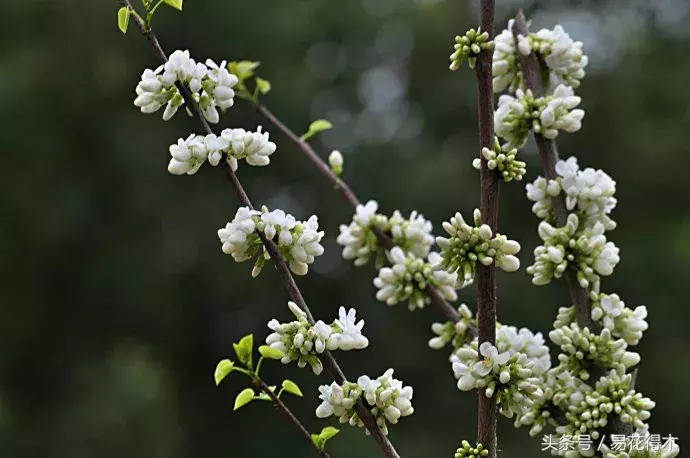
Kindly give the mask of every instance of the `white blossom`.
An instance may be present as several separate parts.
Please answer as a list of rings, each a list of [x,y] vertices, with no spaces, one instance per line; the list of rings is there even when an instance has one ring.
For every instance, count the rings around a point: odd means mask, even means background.
[[[476,332],[477,321],[473,316],[471,311],[466,304],[462,304],[458,307],[459,317],[457,322],[449,321],[442,323],[437,322],[432,324],[431,329],[435,336],[429,340],[428,344],[430,348],[437,350],[442,348],[451,343],[456,350],[460,347],[472,340],[472,335],[471,328],[474,327]]]
[[[520,181],[526,172],[526,163],[522,161],[517,160],[517,149],[513,148],[504,153],[496,136],[495,141],[495,145],[493,149],[483,147],[481,153],[487,162],[487,166],[489,170],[497,170],[500,175],[505,182],[509,182],[513,180]],[[481,168],[481,159],[477,158],[473,160],[473,167],[479,171]]]
[[[588,57],[583,54],[583,43],[579,41],[574,41],[565,31],[561,25],[556,25],[553,30],[547,29],[542,29],[523,38],[525,50],[534,51],[540,54],[549,71],[549,85],[552,90],[562,84],[575,88],[579,87],[585,75],[585,68],[588,63]]]
[[[496,332],[496,347],[501,352],[507,352],[510,356],[520,353],[524,354],[531,363],[532,374],[536,376],[543,374],[551,367],[551,359],[549,349],[545,342],[543,335],[539,332],[535,333],[526,328],[517,328],[513,326],[498,324]]]
[[[329,351],[340,350],[344,351],[367,348],[369,341],[361,332],[365,322],[361,320],[355,324],[356,311],[353,307],[346,313],[344,307],[340,307],[339,318],[329,325],[320,320],[313,324],[310,324],[305,313],[293,302],[289,302],[288,306],[298,320],[284,323],[279,323],[276,319],[272,319],[267,326],[273,331],[266,339],[266,344],[284,354],[281,361],[284,365],[296,360],[300,369],[309,364],[315,374],[321,373],[323,366],[319,357],[327,348]]]
[[[409,386],[404,386],[402,382],[393,377],[394,369],[388,369],[383,375],[375,379],[365,375],[359,377],[356,383],[346,381],[341,385],[335,382],[330,385],[324,385],[319,387],[321,403],[316,410],[316,417],[325,418],[333,415],[337,417],[341,423],[348,423],[352,426],[365,427],[361,419],[355,411],[355,405],[361,399],[369,406],[377,424],[385,434],[389,433],[387,423],[396,424],[400,418],[411,415],[414,411],[412,405],[413,389]],[[368,430],[364,431],[369,434]]]
[[[457,300],[455,289],[457,282],[457,273],[450,273],[443,270],[435,270],[432,266],[437,260],[438,253],[430,253],[429,262],[416,257],[410,253],[405,253],[401,248],[396,246],[389,253],[389,257],[392,267],[382,267],[373,282],[378,289],[376,296],[378,300],[384,302],[388,305],[394,305],[400,302],[408,301],[409,310],[421,309],[431,301],[426,291],[427,287],[434,287],[444,299],[451,301]]]
[[[615,337],[619,337],[626,341],[629,345],[637,345],[642,337],[643,333],[648,328],[648,324],[645,320],[647,316],[647,310],[645,306],[638,306],[634,310],[627,307],[617,294],[599,294],[593,292],[589,295],[592,300],[591,318],[595,321],[600,323],[604,327],[610,330]]]
[[[344,158],[341,152],[337,150],[333,150],[328,157],[328,161],[332,171],[337,175],[341,175],[343,171]]]
[[[492,69],[493,77],[493,88],[494,92],[498,93],[507,89],[513,94],[522,84],[523,77],[519,67],[514,39],[512,32],[513,20],[508,21],[508,27],[500,33],[494,38],[494,48]]]
[[[224,227],[218,230],[218,235],[221,242],[223,252],[231,255],[238,262],[253,258],[262,251],[263,255],[258,257],[252,275],[257,276],[266,261],[270,259],[270,255],[263,245],[257,231],[263,232],[267,239],[274,240],[280,248],[292,272],[298,275],[305,275],[308,271],[308,266],[313,263],[316,257],[322,255],[324,250],[320,242],[324,234],[323,230],[318,232],[318,221],[315,215],[311,216],[307,221],[298,221],[291,215],[287,214],[281,210],[270,211],[264,206],[260,212],[251,210],[247,207],[241,207],[237,212],[235,218]]]

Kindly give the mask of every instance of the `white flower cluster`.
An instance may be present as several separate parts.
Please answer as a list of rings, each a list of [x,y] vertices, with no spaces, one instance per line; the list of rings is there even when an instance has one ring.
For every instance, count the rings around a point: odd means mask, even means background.
[[[627,351],[628,345],[624,339],[615,339],[609,329],[604,328],[599,335],[591,332],[589,328],[582,329],[576,322],[569,325],[554,329],[549,334],[550,339],[554,344],[559,346],[562,352],[557,356],[562,368],[566,369],[579,378],[586,381],[590,378],[588,363],[593,363],[601,367],[609,369],[615,369],[623,373],[640,362],[640,355],[635,352]]]
[[[553,30],[549,29],[542,29],[535,33],[531,33],[526,37],[518,35],[518,49],[522,55],[528,55],[532,52],[538,53],[549,70],[549,82],[551,90],[562,84],[575,88],[579,87],[582,79],[586,76],[584,68],[588,65],[588,57],[583,54],[583,43],[579,41],[574,41],[565,31],[561,25],[556,25]]]
[[[477,324],[477,320],[473,318],[473,314],[466,304],[461,304],[458,308],[460,319],[456,322],[448,321],[444,323],[436,322],[431,325],[432,332],[437,335],[430,339],[428,343],[429,347],[436,350],[441,349],[450,343],[455,350],[470,342],[474,337],[472,330]]]
[[[524,354],[531,365],[532,374],[536,376],[544,374],[551,366],[551,359],[549,349],[541,332],[534,333],[530,330],[526,328],[521,328],[497,323],[496,338],[496,347],[500,353],[507,352],[510,356],[520,353]]]
[[[613,336],[625,340],[628,345],[637,345],[641,339],[644,331],[648,330],[648,324],[645,320],[647,316],[647,310],[645,306],[638,306],[634,310],[627,307],[617,294],[598,294],[595,292],[591,292],[592,307],[591,316],[592,319],[611,331]]]
[[[321,403],[316,410],[316,417],[325,418],[333,415],[339,418],[340,423],[348,423],[352,426],[365,427],[355,410],[355,406],[360,399],[369,407],[376,420],[377,425],[381,428],[384,434],[388,433],[387,423],[396,424],[400,418],[411,415],[414,411],[411,402],[413,395],[413,388],[409,386],[403,386],[402,382],[393,377],[393,369],[388,369],[383,375],[375,379],[365,376],[359,377],[356,383],[346,381],[341,385],[335,382],[330,385],[324,385],[319,387]],[[367,434],[371,433],[366,429]]]
[[[539,385],[540,379],[533,374],[534,363],[523,353],[517,352],[511,355],[508,351],[500,353],[498,349],[488,342],[483,342],[479,347],[479,352],[476,351],[476,341],[469,345],[459,348],[451,357],[452,366],[455,376],[458,380],[458,388],[463,391],[467,391],[477,388],[485,388],[485,397],[492,397],[496,394],[500,412],[508,418],[527,410],[531,409],[535,402],[540,402],[543,393]]]
[[[431,265],[439,262],[438,253],[432,252],[429,256],[429,262],[417,257],[410,253],[405,253],[402,248],[396,246],[388,254],[392,267],[382,267],[373,282],[378,289],[376,296],[378,300],[384,302],[388,305],[394,305],[400,302],[408,301],[409,310],[421,309],[431,301],[426,291],[427,286],[434,287],[443,298],[450,301],[458,300],[455,289],[457,282],[457,272],[450,273],[443,270],[435,270]]]
[[[494,38],[495,43],[493,59],[493,86],[496,93],[507,89],[512,93],[524,88],[523,75],[519,68],[518,59],[518,52],[526,56],[533,52],[537,53],[548,69],[549,93],[562,84],[574,88],[578,88],[585,75],[585,68],[588,63],[588,58],[583,53],[583,43],[572,39],[559,24],[552,29],[542,29],[535,33],[531,33],[527,36],[518,35],[518,44],[516,48],[514,37],[512,32],[513,20],[508,21],[508,27]]]
[[[240,128],[222,130],[220,137],[214,134],[204,135],[191,134],[187,139],[180,138],[177,143],[170,146],[169,150],[172,157],[168,166],[168,172],[177,175],[187,174],[192,175],[197,172],[204,162],[208,161],[213,166],[217,166],[224,156],[233,171],[237,170],[239,159],[245,159],[248,164],[254,166],[264,166],[270,163],[270,155],[276,151],[276,145],[269,140],[269,134],[259,126],[255,132],[246,131]]]
[[[154,70],[145,69],[136,88],[137,96],[133,104],[140,108],[142,113],[154,113],[164,106],[163,120],[169,120],[184,103],[182,95],[175,84],[179,83],[187,87],[208,121],[216,124],[219,120],[218,108],[223,111],[233,105],[235,92],[233,88],[238,82],[238,78],[227,70],[225,60],[219,66],[209,58],[205,64],[195,62],[190,56],[189,51],[177,50],[170,55],[166,63]]]
[[[508,151],[514,148],[521,148],[525,143],[531,130],[549,139],[553,139],[557,137],[560,130],[570,133],[580,130],[582,120],[585,114],[584,110],[576,108],[582,102],[569,86],[559,85],[550,96],[535,98],[529,89],[525,91],[518,89],[514,96],[506,94],[500,96],[494,119],[494,127],[496,134],[508,142],[502,146],[504,151]]]
[[[600,222],[595,223],[593,227],[581,227],[579,217],[574,213],[569,213],[565,227],[557,228],[543,220],[538,227],[538,233],[544,244],[537,247],[534,251],[535,263],[526,269],[533,277],[532,282],[536,285],[546,285],[554,278],[560,278],[569,266],[577,269],[577,278],[581,287],[586,288],[599,282],[601,276],[607,276],[612,274],[615,267],[620,260],[618,247],[612,242],[606,240],[604,225]]]
[[[436,268],[459,273],[458,281],[465,285],[473,281],[476,261],[486,266],[494,263],[506,272],[513,272],[519,269],[520,264],[519,260],[515,255],[520,251],[520,245],[516,241],[510,240],[500,234],[495,235],[489,226],[481,223],[481,214],[478,208],[474,210],[474,227],[467,224],[459,212],[447,222],[443,222],[443,228],[451,237],[437,237],[436,241],[441,250],[441,257]]]
[[[493,42],[489,41],[489,33],[481,31],[481,28],[476,29],[471,29],[462,36],[459,35],[455,37],[454,51],[450,56],[451,63],[449,68],[453,71],[457,70],[461,67],[463,62],[467,60],[470,69],[475,69],[477,58],[482,51],[490,51],[493,47]]]
[[[318,232],[318,221],[315,215],[311,216],[307,221],[299,222],[291,215],[281,210],[269,211],[264,205],[260,211],[253,210],[248,207],[240,207],[233,220],[224,227],[218,230],[218,236],[222,245],[222,252],[232,255],[235,261],[240,262],[253,258],[263,249],[263,254],[258,257],[252,273],[254,277],[258,276],[265,262],[270,259],[270,255],[263,245],[258,232],[262,232],[268,240],[275,240],[279,247],[292,272],[298,275],[305,275],[308,271],[308,266],[314,262],[316,256],[323,254],[324,250],[320,242],[324,234],[323,230]]]
[[[266,339],[266,344],[284,354],[281,360],[282,364],[288,364],[293,361],[297,361],[300,368],[305,367],[308,363],[316,376],[322,372],[323,366],[318,356],[326,350],[332,351],[337,350],[343,351],[365,349],[368,345],[368,340],[361,332],[364,325],[364,320],[356,321],[356,310],[352,307],[347,313],[344,307],[339,308],[339,318],[329,325],[320,320],[313,325],[308,322],[307,315],[293,302],[288,302],[288,306],[297,320],[285,323],[279,323],[276,319],[272,319],[267,325],[273,332]]]
[[[390,235],[395,245],[402,248],[406,253],[410,253],[419,258],[426,258],[434,241],[431,223],[415,211],[411,213],[409,218],[404,218],[400,212],[396,210],[390,218],[377,212],[379,203],[371,199],[366,205],[358,204],[352,222],[348,225],[341,225],[337,243],[343,246],[342,255],[344,259],[353,259],[356,266],[362,266],[369,262],[372,254],[380,254],[384,251],[378,247],[377,231]]]
[[[496,169],[505,182],[509,182],[513,180],[520,181],[526,173],[526,163],[522,161],[517,160],[517,148],[513,148],[504,153],[496,136],[493,150],[486,147],[482,148],[481,154],[487,161],[487,166],[490,171]],[[475,169],[481,170],[481,158],[475,158],[472,164]]]

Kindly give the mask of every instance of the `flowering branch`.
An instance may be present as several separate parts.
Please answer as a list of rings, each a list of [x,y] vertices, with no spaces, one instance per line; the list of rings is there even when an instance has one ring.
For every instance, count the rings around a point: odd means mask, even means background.
[[[276,408],[286,420],[293,424],[297,428],[300,433],[320,457],[328,458],[329,454],[325,450],[321,450],[314,440],[309,432],[301,423],[292,412],[284,403],[264,381],[258,378],[255,383],[261,390],[264,393],[270,398]]]
[[[298,136],[263,104],[255,104],[259,112],[272,123],[297,146],[334,185],[336,189],[340,192],[351,207],[355,208],[360,204],[360,200],[348,184],[332,170],[329,166],[315,151],[309,143]],[[447,302],[435,288],[431,286],[427,286],[424,291],[431,300],[431,304],[435,306],[442,315],[450,321],[457,322],[460,320],[460,315],[457,310]],[[374,228],[378,241],[379,245],[388,250],[392,249],[395,245],[392,239],[385,233],[378,228]],[[473,335],[477,332],[475,328],[472,328],[468,331]]]
[[[310,323],[314,323],[313,317],[299,289],[280,250],[276,243],[266,237],[263,233],[258,233],[274,264],[281,280],[285,286],[291,298],[306,314]],[[377,423],[371,412],[360,400],[356,406],[356,411],[382,450],[385,456],[394,458],[399,456],[397,452]],[[186,86],[177,80],[176,84],[187,106],[199,121],[204,131],[208,134],[214,134],[203,113]],[[168,60],[167,56],[151,27],[146,25],[140,17],[134,15],[135,24],[140,31],[148,40],[154,53],[164,65]],[[253,208],[250,200],[231,166],[226,162],[221,162],[240,202],[245,206]],[[342,370],[330,352],[327,349],[324,353],[324,366],[331,377],[338,383],[344,383],[346,379]],[[134,10],[129,0],[119,0],[120,4],[124,7]]]
[[[601,331],[599,325],[592,320],[588,289],[580,287],[576,272],[572,269],[568,269],[563,275],[576,311],[577,322],[582,328],[587,327],[594,332]],[[518,52],[520,65],[523,73],[526,86],[532,91],[535,97],[543,97],[545,93],[542,74],[542,65],[536,52],[526,56]],[[535,133],[534,137],[539,151],[542,171],[542,175],[548,180],[557,179],[556,164],[559,160],[556,141]],[[553,198],[553,208],[557,226],[561,227],[566,225],[568,214],[564,194],[559,194]],[[519,10],[514,22],[512,32],[517,44],[518,35],[526,36],[529,34],[523,10]]]
[[[492,51],[483,49],[477,56],[476,73],[477,77],[480,151],[484,148],[492,148],[494,141],[494,119],[492,73]],[[493,263],[487,266],[479,264],[477,273],[478,293],[478,306],[477,311],[479,332],[478,339],[480,343],[496,344],[496,267]],[[499,199],[499,175],[497,170],[490,170],[485,156],[480,154],[481,166],[481,197],[480,210],[485,222],[495,234],[497,232]],[[484,445],[489,452],[489,457],[493,458],[497,456],[497,396],[486,397],[485,389],[478,389],[478,442]],[[492,40],[494,35],[494,0],[481,0],[481,29],[488,34],[488,41]]]

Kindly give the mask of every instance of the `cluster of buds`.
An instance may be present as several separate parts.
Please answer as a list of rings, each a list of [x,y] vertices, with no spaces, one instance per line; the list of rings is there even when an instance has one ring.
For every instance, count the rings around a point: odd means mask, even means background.
[[[492,68],[493,82],[493,89],[496,94],[507,89],[510,93],[514,93],[523,86],[523,75],[520,69],[514,38],[512,31],[514,20],[511,19],[508,23],[508,27],[505,29],[494,38],[494,48]]]
[[[235,92],[233,88],[239,81],[237,77],[228,71],[225,60],[219,65],[209,59],[204,64],[195,62],[190,56],[189,51],[177,50],[171,54],[166,63],[154,70],[145,69],[136,88],[137,97],[133,103],[141,109],[142,113],[153,113],[165,106],[163,120],[169,120],[185,102],[176,84],[182,84],[187,88],[198,105],[207,121],[214,123],[219,122],[219,114],[218,109],[225,110],[233,105]]]
[[[615,339],[612,335],[611,331],[605,328],[598,334],[593,333],[589,328],[580,328],[577,323],[572,323],[568,326],[564,326],[550,331],[549,336],[551,341],[560,347],[562,353],[557,356],[561,367],[568,370],[576,376],[585,381],[590,378],[588,365],[595,364],[603,368],[614,369],[622,372],[640,363],[640,355],[635,352],[627,351],[628,346],[624,339]]]
[[[274,318],[267,325],[273,331],[266,339],[266,344],[279,351],[283,354],[281,361],[284,365],[297,360],[298,367],[302,368],[309,364],[316,376],[322,372],[323,366],[318,356],[326,350],[332,351],[337,350],[345,351],[365,349],[368,345],[368,340],[361,332],[364,325],[364,320],[356,321],[356,310],[352,307],[347,313],[344,307],[339,308],[339,318],[329,325],[320,320],[314,324],[310,324],[305,313],[293,302],[288,302],[288,307],[297,319],[290,322],[280,323]]]
[[[217,166],[223,157],[234,172],[238,166],[238,160],[243,159],[251,166],[267,166],[270,162],[270,156],[276,151],[276,144],[268,140],[270,135],[259,126],[255,132],[247,131],[240,128],[222,130],[220,137],[214,134],[202,135],[191,134],[187,139],[179,138],[177,142],[169,147],[171,158],[167,169],[171,174],[178,175],[187,174],[194,175],[207,160],[212,166]]]
[[[497,323],[496,338],[496,346],[499,352],[507,352],[510,356],[520,353],[525,355],[531,364],[532,375],[543,375],[551,366],[551,361],[550,352],[543,336],[540,332],[534,333],[530,330],[526,328],[521,328]]]
[[[426,292],[427,287],[434,287],[444,299],[451,301],[457,300],[457,294],[455,290],[457,282],[457,273],[434,269],[431,263],[438,263],[438,253],[430,253],[428,262],[409,253],[405,253],[402,248],[396,246],[387,254],[392,266],[380,268],[378,276],[372,281],[378,290],[375,298],[389,305],[394,305],[400,302],[408,301],[409,310],[422,309],[431,300]]]
[[[592,304],[591,317],[592,319],[611,331],[613,336],[625,340],[628,345],[637,345],[643,336],[643,332],[648,329],[648,323],[646,322],[647,310],[645,306],[638,306],[634,310],[627,307],[617,294],[610,294],[598,293],[592,290],[590,297]]]
[[[486,224],[482,224],[480,210],[475,208],[474,215],[474,227],[467,224],[459,212],[447,222],[443,222],[443,227],[450,237],[437,237],[436,241],[441,250],[441,256],[436,268],[458,273],[458,281],[466,285],[473,281],[476,261],[486,266],[490,265],[495,262],[497,266],[507,272],[517,271],[520,265],[519,259],[515,255],[521,250],[518,242],[511,240],[500,234],[494,235],[490,227]]]
[[[343,246],[342,255],[344,259],[353,259],[356,266],[361,266],[367,264],[373,255],[382,256],[385,251],[379,246],[377,233],[385,234],[391,237],[395,245],[418,258],[426,258],[434,241],[431,223],[414,210],[408,218],[404,218],[400,212],[396,210],[391,217],[377,213],[378,205],[377,201],[369,200],[366,205],[358,204],[352,222],[348,225],[341,225],[337,243]]]
[[[574,213],[569,213],[565,227],[556,228],[544,220],[538,225],[538,233],[544,243],[534,250],[535,263],[526,269],[533,277],[533,284],[538,285],[546,285],[554,278],[560,278],[569,266],[576,269],[578,281],[582,288],[586,288],[599,282],[601,276],[607,276],[612,274],[615,267],[620,261],[619,250],[613,242],[607,241],[604,224],[598,222],[592,227],[582,227],[578,216]]]
[[[475,69],[477,58],[482,51],[489,51],[493,49],[493,42],[489,40],[489,34],[486,32],[482,32],[480,27],[476,30],[472,28],[463,35],[459,35],[455,37],[454,51],[450,56],[451,63],[449,68],[453,71],[458,70],[466,59],[470,69]]]
[[[253,258],[261,253],[258,257],[252,272],[252,276],[258,276],[265,262],[270,259],[270,255],[263,245],[259,233],[263,233],[267,240],[275,240],[292,272],[298,275],[305,275],[308,271],[308,266],[314,262],[316,256],[323,254],[324,250],[320,242],[324,234],[323,230],[318,232],[318,221],[315,215],[311,216],[307,221],[299,222],[291,215],[281,210],[269,211],[264,205],[260,212],[247,207],[240,207],[232,221],[227,223],[225,227],[218,230],[218,236],[222,245],[222,252],[232,255],[234,261],[241,262]]]
[[[505,94],[500,97],[494,119],[494,127],[496,134],[507,142],[503,146],[504,151],[523,147],[531,130],[544,137],[550,139],[556,138],[560,130],[572,133],[580,130],[582,120],[585,114],[584,110],[576,108],[582,102],[569,86],[559,85],[550,96],[535,98],[531,90],[517,90],[514,96]]]
[[[400,418],[411,415],[414,411],[411,402],[413,395],[413,389],[409,386],[403,386],[402,382],[393,377],[393,369],[388,369],[383,375],[375,379],[365,376],[359,377],[356,383],[346,381],[341,385],[335,382],[330,385],[323,385],[319,387],[321,403],[316,410],[316,417],[325,418],[332,415],[337,417],[341,423],[348,423],[352,426],[365,427],[355,410],[355,406],[361,399],[376,419],[377,424],[385,434],[389,433],[387,423],[396,424]],[[371,432],[366,430],[367,435]]]
[[[520,181],[526,173],[526,163],[522,161],[517,160],[517,148],[513,148],[504,153],[497,136],[495,138],[493,149],[483,147],[481,153],[486,160],[488,169],[492,170],[496,169],[505,182],[509,182],[513,180]],[[475,158],[472,164],[475,169],[481,170],[481,158]]]
[[[435,350],[441,349],[450,343],[455,350],[470,342],[473,338],[472,334],[470,330],[477,325],[477,320],[473,316],[472,312],[466,304],[462,304],[458,307],[459,317],[458,322],[448,321],[444,323],[436,322],[432,324],[431,329],[435,336],[430,339],[428,343],[429,347]]]
[[[477,443],[476,446],[472,446],[468,441],[464,440],[461,442],[462,447],[457,449],[455,453],[455,458],[478,458],[488,456],[489,452],[481,443]]]

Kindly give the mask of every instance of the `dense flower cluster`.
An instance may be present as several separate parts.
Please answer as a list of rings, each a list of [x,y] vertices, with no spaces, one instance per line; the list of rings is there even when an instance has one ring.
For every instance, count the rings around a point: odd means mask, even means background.
[[[520,245],[516,241],[510,240],[500,234],[495,235],[489,226],[481,223],[481,212],[475,208],[474,215],[474,227],[467,224],[459,212],[447,222],[443,222],[443,227],[450,237],[437,237],[436,241],[441,250],[441,256],[436,268],[459,273],[458,281],[466,285],[473,281],[476,261],[486,266],[494,263],[506,272],[515,272],[520,266],[519,260],[515,255],[520,251]]]
[[[540,380],[533,372],[534,362],[523,353],[500,352],[496,347],[487,342],[483,342],[479,347],[479,353],[476,349],[477,344],[475,340],[472,344],[459,348],[451,357],[452,366],[455,376],[458,380],[458,388],[463,391],[467,391],[477,388],[485,388],[485,396],[490,397],[497,396],[497,402],[501,413],[509,418],[516,414],[532,408],[535,402],[540,402],[543,392],[539,386]]]
[[[137,96],[133,104],[140,108],[142,113],[154,113],[164,106],[163,120],[169,120],[185,102],[178,88],[177,83],[184,85],[198,104],[205,118],[212,123],[217,123],[219,119],[219,109],[223,111],[233,105],[235,92],[233,88],[238,82],[238,78],[227,70],[225,60],[219,65],[209,59],[204,64],[195,62],[190,56],[189,51],[177,50],[170,55],[167,62],[154,70],[145,69],[136,88]]]
[[[311,216],[307,221],[299,222],[291,215],[281,210],[270,211],[264,206],[259,212],[248,207],[240,207],[233,220],[224,227],[218,230],[218,236],[222,245],[222,252],[232,255],[234,261],[241,262],[253,258],[263,252],[258,258],[252,272],[252,276],[258,276],[265,262],[270,259],[270,255],[263,245],[259,232],[263,233],[267,240],[275,240],[292,272],[298,275],[305,275],[308,270],[308,266],[314,262],[316,256],[323,254],[324,250],[320,242],[324,234],[323,230],[318,232],[318,221],[315,215]]]
[[[624,339],[615,339],[610,330],[605,328],[598,334],[593,333],[589,328],[581,328],[576,322],[569,325],[554,329],[549,333],[550,341],[559,346],[562,352],[557,356],[561,367],[566,369],[581,379],[587,381],[590,377],[589,369],[584,362],[594,363],[603,368],[615,369],[622,372],[638,364],[641,356],[635,352],[628,351],[628,346]]]
[[[516,48],[514,36],[512,32],[513,20],[509,20],[507,28],[494,38],[495,45],[493,59],[493,86],[496,93],[507,89],[512,93],[524,88],[523,76],[518,64],[518,52],[523,55],[537,53],[541,61],[545,63],[548,73],[548,88],[549,93],[562,84],[575,88],[579,87],[581,81],[584,77],[588,59],[583,53],[583,42],[574,41],[559,24],[552,29],[542,29],[535,33],[531,33],[527,36],[518,35]]]
[[[377,425],[381,428],[384,434],[388,433],[387,423],[396,424],[401,417],[408,416],[414,412],[411,402],[413,395],[413,389],[409,386],[403,386],[402,382],[393,377],[393,369],[388,369],[383,375],[375,379],[365,376],[359,377],[356,383],[346,381],[341,385],[335,382],[330,385],[324,385],[319,387],[321,403],[316,410],[316,417],[325,418],[333,415],[339,418],[340,423],[348,423],[352,426],[365,427],[355,410],[355,406],[360,399],[369,407],[376,420]],[[371,433],[366,429],[367,434]]]
[[[178,175],[186,174],[191,175],[197,172],[204,162],[208,161],[213,166],[218,166],[223,156],[233,171],[237,169],[239,159],[245,159],[248,164],[254,166],[267,166],[270,162],[270,155],[276,151],[276,145],[269,140],[269,134],[259,126],[255,132],[247,131],[240,128],[222,130],[220,137],[214,134],[202,135],[191,134],[187,139],[180,138],[177,143],[170,146],[169,150],[172,157],[168,166],[168,171],[173,174]]]
[[[469,68],[474,69],[475,67],[477,58],[482,51],[490,51],[493,47],[493,42],[489,41],[489,33],[481,31],[481,28],[476,29],[471,29],[462,36],[455,36],[454,52],[450,56],[451,63],[449,68],[454,71],[459,69],[464,61],[467,60]]]
[[[496,339],[496,346],[499,352],[506,352],[511,356],[519,353],[523,353],[531,364],[532,375],[540,375],[546,372],[551,366],[551,359],[548,346],[546,346],[544,337],[540,332],[534,333],[530,330],[526,328],[518,328],[514,326],[504,325],[497,322]]]
[[[489,452],[481,443],[477,443],[477,446],[472,446],[468,441],[464,440],[461,442],[462,447],[457,449],[455,453],[455,458],[478,458],[488,456]]]
[[[531,91],[518,89],[514,95],[505,94],[500,96],[494,119],[494,127],[496,134],[507,142],[503,146],[504,151],[523,147],[531,130],[548,139],[553,139],[557,137],[560,130],[570,133],[580,130],[582,120],[585,114],[584,110],[576,108],[581,102],[580,97],[574,95],[573,89],[565,85],[559,85],[552,94],[544,97],[535,98]]]
[[[411,212],[410,218],[404,218],[400,212],[396,210],[390,218],[377,212],[379,204],[371,199],[365,206],[361,204],[357,206],[352,222],[348,225],[341,225],[337,243],[344,247],[342,255],[344,259],[353,259],[356,266],[367,264],[373,254],[382,254],[383,250],[378,245],[377,232],[387,234],[392,238],[395,245],[418,258],[426,258],[434,241],[431,223],[415,211]]]
[[[428,344],[430,348],[437,350],[443,348],[450,343],[455,350],[468,343],[473,339],[471,329],[477,325],[477,320],[473,316],[471,311],[466,304],[462,304],[458,307],[459,319],[457,322],[448,321],[444,323],[436,322],[432,324],[431,329],[435,336],[429,340]]]
[[[495,144],[493,149],[483,147],[481,153],[486,160],[488,169],[492,170],[496,169],[505,182],[509,182],[513,180],[520,181],[526,173],[526,163],[522,161],[517,160],[517,148],[513,148],[504,153],[497,137],[495,137]],[[473,160],[473,167],[479,171],[481,168],[481,159],[477,158]]]
[[[275,349],[280,351],[283,355],[281,362],[286,365],[293,361],[297,361],[300,368],[310,365],[314,373],[318,375],[322,372],[323,366],[318,356],[325,351],[363,349],[368,346],[368,340],[361,332],[364,325],[364,320],[356,321],[356,310],[352,307],[347,313],[344,307],[339,308],[339,318],[329,325],[320,320],[314,324],[310,324],[305,313],[293,302],[287,303],[296,320],[285,323],[279,323],[276,319],[272,319],[267,326],[273,331],[266,339],[266,344]]]
[[[533,284],[538,285],[546,285],[554,278],[560,278],[568,267],[577,269],[577,276],[580,286],[584,288],[597,284],[601,276],[607,276],[612,274],[615,267],[620,260],[618,247],[612,242],[608,241],[604,233],[606,228],[599,221],[592,227],[581,226],[579,217],[574,212],[568,215],[566,226],[558,228],[543,220],[538,227],[538,233],[544,243],[534,250],[535,263],[526,269],[533,277]]]
[[[428,262],[409,253],[405,253],[401,248],[396,246],[388,254],[392,267],[382,267],[373,282],[378,289],[376,296],[378,300],[390,305],[394,305],[400,302],[408,301],[409,310],[421,309],[431,301],[425,289],[430,286],[435,288],[444,299],[451,301],[457,300],[457,294],[455,290],[457,282],[457,272],[450,273],[446,271],[433,269],[432,264],[438,262],[438,253],[430,253]]]

